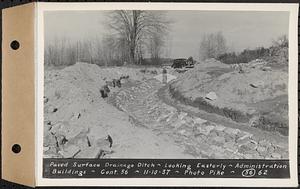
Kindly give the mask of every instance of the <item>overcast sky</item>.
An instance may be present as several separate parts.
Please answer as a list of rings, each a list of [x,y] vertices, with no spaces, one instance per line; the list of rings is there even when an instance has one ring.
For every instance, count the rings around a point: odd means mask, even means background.
[[[211,33],[221,31],[225,37],[228,46],[235,51],[240,51],[246,48],[254,48],[260,46],[267,47],[271,45],[272,39],[275,39],[284,34],[288,35],[288,26],[289,16],[288,12],[278,12],[230,11],[168,11],[166,14],[173,22],[168,44],[169,48],[169,53],[171,58],[192,56],[198,58],[199,45],[202,35],[206,33]],[[45,41],[48,42],[56,38],[66,37],[72,40],[85,39],[98,37],[101,38],[106,31],[104,24],[107,17],[105,16],[107,12],[103,11],[53,11],[45,13]]]

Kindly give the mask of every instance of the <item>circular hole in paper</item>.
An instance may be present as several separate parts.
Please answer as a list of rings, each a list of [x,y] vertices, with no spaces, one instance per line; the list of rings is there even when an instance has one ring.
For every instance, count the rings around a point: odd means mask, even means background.
[[[12,41],[10,45],[13,50],[16,50],[20,47],[20,43],[18,41],[14,40],[15,41]]]
[[[21,150],[21,146],[18,144],[14,144],[12,147],[12,151],[15,153],[19,153]]]

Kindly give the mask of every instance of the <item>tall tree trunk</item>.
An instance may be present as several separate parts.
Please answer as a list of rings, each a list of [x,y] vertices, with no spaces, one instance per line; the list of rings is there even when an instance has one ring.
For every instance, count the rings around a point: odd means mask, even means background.
[[[138,12],[137,10],[133,10],[132,13],[132,27],[131,38],[130,55],[132,63],[136,63],[136,47],[137,43],[136,45],[137,30],[137,26]]]
[[[130,60],[132,64],[135,64],[135,46],[133,45],[131,45],[130,50]]]

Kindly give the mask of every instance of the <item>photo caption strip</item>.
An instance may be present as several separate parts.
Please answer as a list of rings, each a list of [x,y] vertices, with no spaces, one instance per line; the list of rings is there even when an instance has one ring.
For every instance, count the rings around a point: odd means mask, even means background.
[[[48,158],[44,160],[44,172],[43,177],[46,178],[145,178],[149,177],[154,178],[290,178],[289,165],[289,160],[259,160],[249,159],[245,160],[229,159],[200,159],[196,160],[184,159],[177,160],[167,159],[105,159],[53,159]]]

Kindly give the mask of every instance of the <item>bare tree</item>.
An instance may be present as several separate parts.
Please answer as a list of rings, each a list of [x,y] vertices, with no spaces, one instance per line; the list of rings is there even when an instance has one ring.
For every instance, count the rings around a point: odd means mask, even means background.
[[[45,49],[45,64],[48,66],[64,66],[71,65],[76,63],[76,48],[74,44],[70,42],[70,40],[65,37],[61,37],[63,38],[56,38],[52,41],[51,42],[46,44]]]
[[[142,46],[142,42],[148,37],[146,36],[156,32],[162,34],[164,34],[168,28],[170,22],[166,20],[165,14],[161,11],[154,11],[132,10],[115,10],[117,11],[112,11],[108,18],[110,18],[108,24],[111,29],[116,32],[117,38],[125,40],[129,55],[130,62],[137,63],[137,59],[140,59],[136,55],[137,53],[142,54],[140,51]]]
[[[162,48],[164,44],[164,39],[162,35],[161,36],[159,32],[154,32],[150,37],[149,42],[148,49],[149,47],[150,54],[152,59],[157,60],[159,59],[162,52]]]
[[[272,41],[272,45],[274,46],[281,47],[288,47],[288,39],[287,35],[283,35],[277,38],[277,39]]]
[[[209,58],[216,58],[227,51],[226,41],[222,33],[220,32],[215,33],[207,34],[203,35],[202,39],[200,43],[200,47],[199,51],[200,59],[203,60]]]

